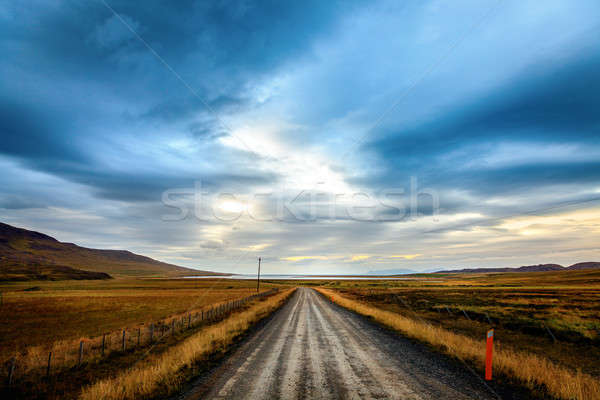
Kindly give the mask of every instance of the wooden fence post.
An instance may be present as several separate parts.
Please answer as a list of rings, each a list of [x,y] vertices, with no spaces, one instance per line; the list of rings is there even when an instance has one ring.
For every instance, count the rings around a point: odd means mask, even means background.
[[[492,325],[493,325],[493,324],[487,313],[485,313],[487,319],[489,324]]]
[[[11,387],[13,378],[14,371],[15,369],[16,359],[14,356],[11,360],[11,364],[9,372],[8,385],[9,389]]]
[[[101,351],[101,355],[104,356],[105,352],[105,340],[106,334],[103,334],[102,341]]]
[[[463,313],[468,320],[472,320],[471,319],[468,315],[464,309],[461,309]]]
[[[78,365],[81,365],[83,354],[83,348],[84,342],[80,340],[79,353]]]
[[[171,326],[172,324],[171,331],[172,336],[175,332],[175,319],[172,319],[172,321]]]
[[[126,330],[123,330],[122,335],[122,351],[125,351],[126,347]]]
[[[140,345],[140,344],[141,328],[138,328],[137,343],[137,347],[141,346]]]
[[[52,352],[49,352],[47,365],[46,376],[47,377],[49,377],[50,373],[51,365]]]
[[[190,329],[191,325],[191,314],[189,314],[188,317],[188,324],[187,328]]]

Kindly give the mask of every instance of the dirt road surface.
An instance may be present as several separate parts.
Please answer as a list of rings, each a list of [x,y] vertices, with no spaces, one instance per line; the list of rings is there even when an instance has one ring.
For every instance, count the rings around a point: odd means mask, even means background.
[[[239,348],[208,376],[198,380],[189,391],[178,397],[183,400],[204,399],[380,399],[497,399],[501,397],[469,368],[430,351],[424,346],[394,334],[330,302],[312,289],[300,288],[287,303],[265,324],[255,332]]]

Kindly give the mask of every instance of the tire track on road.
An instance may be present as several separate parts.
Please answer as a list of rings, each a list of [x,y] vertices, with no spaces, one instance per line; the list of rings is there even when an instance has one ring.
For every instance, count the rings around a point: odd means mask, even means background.
[[[457,400],[480,399],[495,399],[477,379],[442,356],[430,352],[425,347],[397,335],[392,334],[369,322],[364,318],[330,303],[313,289],[299,288],[285,305],[262,328],[257,331],[202,382],[211,382],[211,386],[203,391],[193,389],[183,394],[177,399],[194,400],[199,398],[216,399],[395,399],[420,400],[434,398]]]

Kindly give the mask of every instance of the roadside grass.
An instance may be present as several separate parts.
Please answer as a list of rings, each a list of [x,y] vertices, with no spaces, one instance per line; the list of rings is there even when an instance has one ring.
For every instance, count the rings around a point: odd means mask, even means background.
[[[155,338],[171,332],[173,322],[177,331],[187,324],[190,314],[194,314],[194,324],[200,319],[198,314],[211,308],[229,301],[246,297],[256,292],[255,282],[225,279],[137,279],[132,278],[107,281],[53,282],[22,282],[0,285],[2,293],[2,304],[0,308],[0,379],[7,379],[11,366],[11,358],[16,357],[16,366],[13,379],[16,385],[31,381],[32,377],[44,377],[47,368],[49,352],[52,352],[51,373],[55,375],[66,371],[72,375],[77,368],[80,342],[84,343],[82,355],[83,363],[96,363],[115,352],[122,354],[122,330],[126,331],[126,349],[138,348],[138,339],[143,348],[150,340],[150,322],[154,325],[153,333]],[[105,356],[102,357],[101,346],[105,334]],[[273,285],[263,284],[260,291],[269,290]],[[119,363],[115,363],[114,369],[120,368]]]
[[[518,273],[436,274],[403,276],[401,280],[312,280],[305,283],[336,289],[345,296],[390,311],[433,323],[453,332],[480,340],[491,326],[496,328],[496,340],[500,340],[504,347],[541,355],[553,362],[600,378],[600,274],[600,270]],[[296,280],[295,284],[306,284]]]
[[[0,361],[19,354],[23,354],[37,347],[47,353],[54,346],[58,346],[56,355],[60,354],[61,346],[76,349],[80,339],[95,337],[128,327],[134,327],[168,317],[207,307],[217,303],[242,298],[256,292],[256,282],[226,279],[140,279],[131,278],[100,281],[21,282],[0,284],[2,303],[0,310]],[[263,284],[260,289],[267,290],[277,285]]]
[[[576,399],[584,400],[600,398],[600,381],[591,375],[558,364],[543,356],[523,351],[515,351],[496,342],[494,354],[494,368],[495,374],[501,374],[535,391],[541,390],[553,397],[561,399]],[[332,297],[337,304],[373,319],[407,336],[429,344],[445,354],[483,366],[485,356],[484,339],[477,340],[463,334],[456,333],[415,316],[410,317],[374,306],[363,301],[347,298],[348,294],[341,295],[337,290],[317,288],[318,291],[330,298]]]
[[[281,306],[291,295],[295,289],[288,289],[282,292],[259,301],[249,308],[213,325],[208,326],[160,355],[151,355],[130,369],[124,371],[112,378],[100,380],[84,388],[80,396],[81,400],[121,400],[150,398],[169,395],[180,389],[188,377],[186,373],[196,364],[200,362],[219,349],[225,348],[257,322],[270,314]]]
[[[591,287],[554,289],[546,288],[507,288],[471,287],[421,288],[392,286],[388,288],[380,284],[376,288],[360,285],[332,286],[346,297],[376,306],[381,309],[424,320],[449,330],[478,340],[484,337],[487,330],[493,326],[496,330],[496,337],[504,347],[541,355],[548,359],[573,370],[580,370],[600,379],[600,289]]]

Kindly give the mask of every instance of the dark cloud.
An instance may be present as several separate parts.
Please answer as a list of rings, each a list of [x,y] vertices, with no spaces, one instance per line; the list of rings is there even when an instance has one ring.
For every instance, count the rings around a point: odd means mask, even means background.
[[[54,7],[40,5],[39,10],[12,9],[2,28],[4,38],[0,43],[1,49],[13,55],[0,64],[6,69],[9,62],[15,79],[26,84],[6,83],[0,94],[1,153],[19,159],[29,167],[89,186],[99,197],[132,201],[158,199],[161,191],[169,188],[191,186],[195,180],[202,180],[208,187],[245,186],[274,182],[276,174],[253,171],[239,160],[250,156],[215,150],[215,144],[204,152],[221,155],[219,170],[179,173],[160,171],[160,161],[156,160],[155,172],[146,172],[148,160],[138,159],[142,171],[126,171],[99,161],[96,143],[121,158],[137,157],[119,146],[122,133],[139,138],[142,149],[151,131],[168,129],[171,133],[160,133],[164,141],[190,136],[202,146],[229,134],[218,118],[252,105],[243,93],[249,80],[267,73],[308,47],[312,40],[326,29],[342,6],[336,2],[305,4],[287,4],[276,2],[244,3],[220,3],[187,2],[176,6],[158,2],[139,4],[114,1],[110,6],[159,53],[193,89],[193,93],[165,68],[115,15],[100,3],[70,4]],[[22,19],[33,18],[37,21],[33,26],[25,26]],[[229,157],[236,159],[233,167],[227,167]],[[243,166],[243,171],[235,172],[236,165]],[[10,50],[18,42],[19,52]]]
[[[552,185],[578,182],[583,183],[598,182],[600,178],[600,165],[597,161],[581,159],[574,154],[572,160],[552,160],[552,156],[546,156],[547,160],[540,162],[536,147],[532,147],[529,154],[530,160],[520,160],[515,166],[508,162],[502,165],[485,164],[486,157],[505,143],[521,143],[523,153],[532,145],[539,145],[542,152],[545,145],[576,145],[583,149],[589,146],[600,146],[600,114],[596,109],[600,101],[600,57],[596,51],[587,57],[565,65],[530,68],[508,85],[468,104],[457,104],[455,109],[420,125],[388,133],[378,140],[366,144],[364,149],[375,153],[384,170],[383,173],[357,180],[362,183],[376,186],[405,181],[412,175],[419,177],[422,185],[431,185],[435,188],[452,188],[487,194],[504,193],[525,189],[532,185]],[[485,165],[469,166],[474,159],[482,159]]]
[[[0,194],[0,208],[8,209],[13,210],[17,210],[35,208],[41,208],[45,207],[44,202],[36,200],[30,197],[20,195],[8,194]]]
[[[0,99],[0,131],[2,140],[0,140],[0,153],[7,155],[28,159],[62,163],[67,162],[75,162],[83,160],[73,143],[73,137],[63,134],[68,125],[54,120],[51,110],[41,110],[36,106],[20,104],[14,100]],[[59,136],[62,132],[63,136]]]

